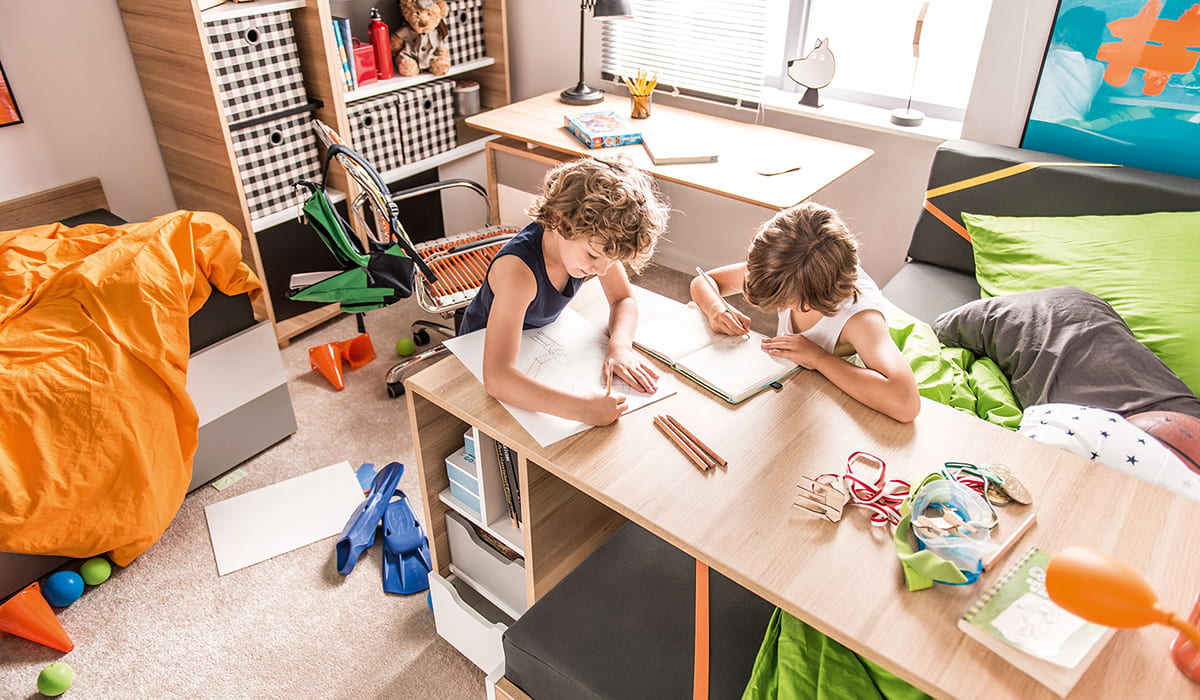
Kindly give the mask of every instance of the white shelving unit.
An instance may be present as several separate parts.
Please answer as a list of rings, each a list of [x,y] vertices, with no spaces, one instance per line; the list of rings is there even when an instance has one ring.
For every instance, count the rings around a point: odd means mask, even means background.
[[[396,77],[391,79],[379,81],[344,93],[344,100],[348,103],[396,91],[428,82],[447,78],[492,66],[496,61],[490,57],[484,58],[452,66],[447,73],[439,76],[424,73],[409,77]]]

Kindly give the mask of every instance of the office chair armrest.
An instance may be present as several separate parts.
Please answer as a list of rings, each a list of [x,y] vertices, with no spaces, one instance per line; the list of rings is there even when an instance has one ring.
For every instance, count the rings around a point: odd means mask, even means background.
[[[474,192],[483,198],[486,211],[488,212],[485,224],[490,226],[492,223],[490,215],[490,204],[487,190],[477,182],[462,178],[455,178],[417,186],[391,193],[391,200],[395,202],[455,187],[464,187]]]

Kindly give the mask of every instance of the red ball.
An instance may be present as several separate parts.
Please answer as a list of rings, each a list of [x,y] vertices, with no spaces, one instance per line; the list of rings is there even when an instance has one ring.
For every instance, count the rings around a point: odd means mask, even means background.
[[[1187,414],[1169,411],[1151,411],[1130,416],[1127,420],[1132,424],[1153,436],[1168,448],[1193,470],[1200,473],[1200,419]]]

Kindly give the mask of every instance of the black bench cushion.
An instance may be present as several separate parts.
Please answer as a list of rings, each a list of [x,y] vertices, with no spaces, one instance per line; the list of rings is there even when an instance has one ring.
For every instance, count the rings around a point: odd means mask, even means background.
[[[628,522],[512,625],[503,636],[507,678],[535,700],[608,699],[617,700],[691,698],[693,677],[695,560],[639,526]],[[710,571],[710,698],[739,698],[746,685],[774,606],[714,571]]]

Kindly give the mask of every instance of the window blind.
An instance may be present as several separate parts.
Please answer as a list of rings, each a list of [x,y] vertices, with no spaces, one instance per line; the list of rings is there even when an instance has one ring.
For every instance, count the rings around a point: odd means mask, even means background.
[[[639,69],[658,73],[659,86],[690,94],[756,107],[762,92],[767,28],[767,0],[633,0],[633,17],[605,22],[603,29],[601,66],[605,79],[636,75]]]

